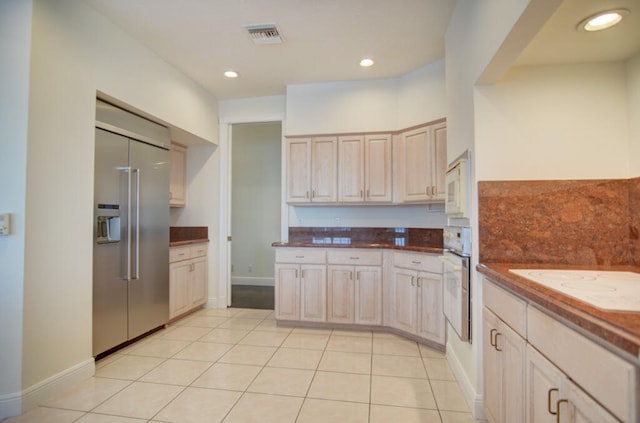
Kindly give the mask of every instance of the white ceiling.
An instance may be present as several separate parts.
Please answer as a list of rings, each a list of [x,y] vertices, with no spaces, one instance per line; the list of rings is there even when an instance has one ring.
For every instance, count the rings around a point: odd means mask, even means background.
[[[208,90],[219,99],[241,98],[283,94],[287,84],[397,77],[444,57],[444,35],[457,0],[134,0],[84,0],[123,29]],[[525,65],[624,60],[640,49],[640,0],[565,0],[552,17],[519,58],[516,65]],[[618,26],[595,35],[575,31],[576,24],[587,15],[612,7],[623,7],[631,10],[631,17]],[[284,43],[276,45],[254,45],[242,25],[275,23],[285,39]],[[362,57],[372,57],[377,62],[372,68],[361,68],[358,63]],[[221,75],[228,69],[235,69],[241,76],[233,81]]]

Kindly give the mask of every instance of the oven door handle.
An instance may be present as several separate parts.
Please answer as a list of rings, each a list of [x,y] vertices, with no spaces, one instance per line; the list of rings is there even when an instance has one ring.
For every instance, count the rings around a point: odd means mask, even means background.
[[[439,256],[440,261],[444,263],[445,265],[450,267],[452,270],[457,272],[462,270],[462,266],[456,262],[457,261],[452,260],[446,256]]]

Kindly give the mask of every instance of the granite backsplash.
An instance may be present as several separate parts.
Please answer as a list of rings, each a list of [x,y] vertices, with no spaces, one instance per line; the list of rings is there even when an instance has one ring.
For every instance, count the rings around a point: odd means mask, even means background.
[[[198,227],[176,226],[170,226],[170,243],[193,241],[194,240],[208,240],[208,227]]]
[[[443,229],[423,228],[406,228],[402,227],[388,228],[378,228],[360,227],[356,228],[346,227],[289,227],[289,242],[297,242],[319,244],[379,244],[403,246],[435,247],[442,248],[443,242]]]
[[[626,180],[560,180],[538,181],[482,181],[478,183],[479,227],[479,253],[481,262],[580,265],[640,265],[640,177]]]

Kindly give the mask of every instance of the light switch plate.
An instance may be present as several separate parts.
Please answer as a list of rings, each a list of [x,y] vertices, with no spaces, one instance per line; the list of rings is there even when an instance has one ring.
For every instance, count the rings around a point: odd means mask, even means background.
[[[11,227],[11,214],[9,213],[3,213],[5,214],[0,214],[0,236],[5,236],[10,235]]]

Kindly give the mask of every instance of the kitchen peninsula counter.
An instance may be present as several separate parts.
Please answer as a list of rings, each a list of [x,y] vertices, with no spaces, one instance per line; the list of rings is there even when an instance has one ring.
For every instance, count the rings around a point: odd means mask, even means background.
[[[568,322],[584,334],[606,347],[623,353],[637,365],[640,364],[640,312],[618,311],[612,311],[601,309],[525,278],[519,276],[509,271],[511,269],[544,269],[577,270],[624,271],[640,273],[640,268],[631,266],[590,266],[556,265],[501,263],[480,263],[475,269],[503,288],[521,297],[538,308],[547,311]]]
[[[275,242],[271,244],[274,247],[309,248],[351,248],[374,249],[391,249],[396,250],[420,252],[434,254],[443,254],[443,248],[436,246],[401,245],[388,244],[382,243],[364,243],[364,242],[349,244],[331,243],[297,242]]]

